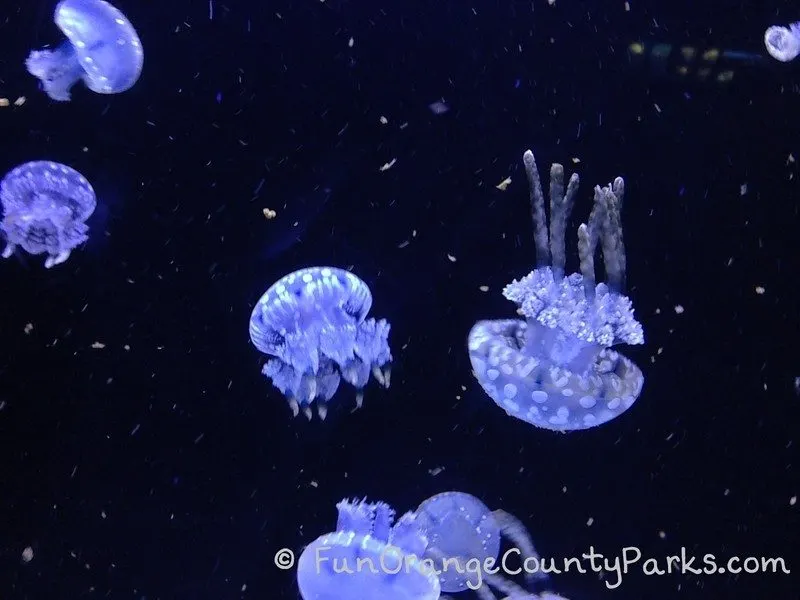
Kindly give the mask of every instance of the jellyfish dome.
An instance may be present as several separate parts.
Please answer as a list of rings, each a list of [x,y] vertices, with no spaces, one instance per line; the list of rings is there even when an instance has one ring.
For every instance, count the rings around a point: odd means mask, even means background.
[[[356,389],[356,406],[362,407],[363,391],[372,374],[381,385],[388,388],[390,384],[390,365],[392,358],[388,342],[390,324],[383,319],[366,318],[372,303],[371,291],[362,280],[350,272],[335,267],[310,267],[288,274],[271,286],[258,301],[252,312],[249,323],[250,338],[258,350],[272,357],[265,364],[262,371],[287,398],[294,417],[301,410],[310,421],[312,415],[311,404],[315,403],[321,420],[327,416],[327,404],[337,390],[342,378]]]
[[[123,13],[104,0],[62,0],[55,8],[54,21],[68,39],[53,50],[33,50],[26,61],[27,70],[39,79],[48,97],[58,101],[70,101],[70,88],[79,80],[83,80],[88,88],[99,94],[116,94],[130,89],[137,81],[142,71],[144,54],[138,35]]]
[[[489,588],[493,587],[507,594],[522,598],[528,593],[518,585],[491,571],[491,563],[499,563],[501,537],[507,537],[519,552],[520,562],[533,557],[538,565],[539,556],[534,547],[529,533],[520,520],[503,510],[490,510],[481,500],[470,494],[457,491],[450,491],[437,494],[423,501],[415,512],[419,527],[426,532],[428,543],[425,554],[435,567],[443,592],[455,593],[471,589],[478,591],[482,598],[494,598]],[[546,579],[547,575],[531,568],[524,573],[528,584]],[[474,564],[475,568],[470,567],[470,561]]]
[[[2,253],[2,258],[8,258],[18,246],[33,255],[46,253],[45,267],[50,268],[66,261],[73,249],[88,239],[87,233],[89,229],[85,222],[94,211],[96,206],[95,192],[85,177],[71,167],[51,161],[34,161],[17,166],[0,181],[0,200],[3,210],[3,217],[0,228],[6,239],[6,245]]]
[[[413,513],[408,513],[394,523],[394,510],[383,502],[372,503],[343,500],[337,505],[338,517],[336,531],[320,537],[306,547],[298,559],[297,578],[300,594],[304,600],[437,600],[440,595],[439,579],[421,558],[428,541],[418,526]]]
[[[626,264],[620,217],[625,182],[620,177],[604,188],[595,187],[593,208],[588,221],[578,227],[578,249],[581,272],[565,276],[565,230],[579,184],[578,176],[573,174],[564,193],[564,171],[561,165],[553,164],[550,175],[550,210],[549,241],[542,188],[533,154],[529,149],[524,156],[524,165],[529,182],[538,267],[519,281],[515,280],[504,289],[504,296],[518,305],[518,313],[526,319],[479,321],[468,335],[468,347],[474,374],[487,394],[510,415],[540,427],[561,432],[591,428],[609,421],[628,409],[640,395],[644,381],[643,373],[632,361],[610,348],[617,344],[642,344],[644,340],[642,325],[635,319],[631,300],[623,294]],[[594,257],[599,242],[602,248],[608,283],[596,283]]]
[[[765,32],[764,39],[767,50],[772,57],[782,62],[787,62],[792,60],[800,54],[800,22],[791,23],[788,27],[782,26],[771,26]]]

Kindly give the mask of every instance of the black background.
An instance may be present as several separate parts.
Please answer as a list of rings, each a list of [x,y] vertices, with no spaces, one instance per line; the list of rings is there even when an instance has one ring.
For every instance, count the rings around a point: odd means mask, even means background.
[[[145,50],[144,75],[130,92],[107,98],[75,86],[72,103],[51,103],[23,67],[28,50],[61,40],[49,2],[34,0],[0,9],[0,96],[27,96],[24,106],[0,108],[0,171],[29,160],[48,159],[70,164],[92,181],[100,202],[88,244],[62,266],[45,271],[42,257],[16,256],[0,264],[0,597],[14,599],[142,598],[153,599],[298,598],[293,572],[279,572],[271,562],[278,547],[300,548],[335,525],[335,501],[367,494],[405,512],[433,493],[456,488],[521,517],[544,556],[574,556],[591,546],[612,555],[629,545],[654,558],[686,550],[697,555],[784,556],[792,569],[798,531],[797,433],[798,429],[798,168],[788,157],[800,155],[800,60],[740,70],[729,86],[667,77],[631,65],[626,46],[637,39],[763,53],[764,28],[800,19],[793,2],[633,2],[629,13],[623,1],[493,1],[215,1],[212,21],[207,1],[116,2],[137,27]],[[533,268],[533,246],[521,154],[532,147],[544,173],[554,160],[580,172],[583,184],[569,236],[589,212],[591,188],[623,175],[627,189],[624,214],[630,294],[646,332],[646,346],[623,350],[646,372],[645,390],[630,412],[595,430],[560,436],[511,419],[486,396],[472,378],[464,340],[474,320],[512,316],[514,307],[500,295],[503,285]],[[374,292],[373,316],[389,318],[395,364],[391,390],[368,389],[363,410],[352,414],[353,393],[341,388],[326,423],[293,420],[284,400],[259,373],[262,357],[249,342],[246,324],[253,304],[273,281],[296,268],[319,263],[352,268]],[[555,576],[552,588],[570,598],[791,598],[797,575],[646,576],[632,572],[619,589],[609,592],[595,574]],[[427,106],[443,98],[451,110],[437,115]],[[508,175],[514,180],[505,193],[494,187]],[[266,206],[279,214],[269,222],[261,213]],[[20,558],[28,545],[35,551],[30,563]]]

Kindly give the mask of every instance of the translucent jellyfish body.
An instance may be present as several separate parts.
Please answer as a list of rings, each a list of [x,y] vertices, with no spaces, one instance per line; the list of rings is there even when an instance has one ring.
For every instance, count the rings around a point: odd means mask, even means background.
[[[92,186],[79,172],[63,164],[47,161],[35,161],[19,165],[7,174],[0,183],[0,199],[3,209],[3,217],[0,228],[6,239],[6,245],[1,256],[8,259],[18,246],[33,255],[46,253],[45,267],[50,268],[66,261],[74,248],[87,240],[88,227],[85,222],[96,208],[96,198]]]
[[[642,372],[633,362],[610,348],[617,343],[643,344],[643,328],[635,319],[631,301],[623,294],[626,262],[620,214],[624,192],[624,181],[620,177],[604,188],[595,187],[593,208],[588,222],[578,227],[578,248],[581,272],[565,276],[565,231],[579,183],[578,176],[574,173],[564,193],[564,168],[557,163],[551,167],[549,240],[542,187],[533,155],[529,149],[523,157],[529,183],[537,256],[537,268],[519,281],[514,281],[504,289],[504,296],[518,305],[518,313],[526,319],[479,321],[468,335],[468,347],[474,374],[487,394],[510,415],[540,427],[558,431],[586,429],[603,424],[629,408],[640,395],[644,380]],[[602,248],[608,284],[595,282],[594,256],[599,242]]]
[[[333,267],[310,267],[288,274],[271,286],[258,301],[250,317],[249,330],[252,342],[260,351],[271,356],[261,371],[287,398],[295,417],[301,410],[309,420],[312,416],[311,404],[315,402],[320,419],[327,415],[327,402],[333,397],[342,379],[356,388],[356,406],[361,407],[363,400],[363,390],[370,378],[370,372],[384,388],[389,386],[391,354],[388,342],[390,326],[386,320],[366,319],[372,303],[371,292],[365,283],[352,273]]]
[[[800,22],[796,22],[787,26],[771,26],[765,31],[764,40],[766,48],[770,55],[777,60],[784,62],[790,61],[797,57],[800,52]]]
[[[70,89],[79,80],[83,80],[87,87],[96,93],[109,94],[124,92],[133,86],[141,74],[143,63],[143,51],[138,35],[123,13],[104,0],[62,0],[56,7],[54,17],[55,23],[68,39],[53,50],[33,50],[25,62],[28,71],[41,80],[44,90],[52,100],[70,101]]]
[[[538,570],[538,556],[528,532],[519,519],[502,510],[492,511],[476,497],[464,492],[452,491],[435,495],[422,502],[416,511],[418,525],[426,534],[428,541],[425,557],[431,560],[435,566],[443,592],[456,593],[472,588],[482,600],[495,600],[491,588],[495,588],[506,594],[522,597],[529,593],[513,582],[489,571],[492,567],[488,560],[500,567],[501,536],[507,537],[519,555],[516,559],[521,563],[527,559],[537,559],[525,572],[525,579],[531,583],[548,578]]]
[[[414,514],[408,513],[394,523],[394,510],[383,502],[369,504],[365,501],[344,500],[337,504],[338,516],[336,531],[320,537],[306,547],[298,560],[297,579],[301,597],[306,600],[437,600],[440,595],[439,579],[421,558],[428,542],[416,523]]]

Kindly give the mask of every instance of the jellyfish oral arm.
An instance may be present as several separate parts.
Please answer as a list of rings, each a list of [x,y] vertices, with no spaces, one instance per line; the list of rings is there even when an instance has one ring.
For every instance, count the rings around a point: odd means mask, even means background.
[[[51,99],[64,102],[71,100],[70,89],[84,76],[84,71],[79,62],[78,57],[71,43],[65,42],[53,50],[35,50],[31,52],[26,61],[27,71],[39,79],[44,90]]]

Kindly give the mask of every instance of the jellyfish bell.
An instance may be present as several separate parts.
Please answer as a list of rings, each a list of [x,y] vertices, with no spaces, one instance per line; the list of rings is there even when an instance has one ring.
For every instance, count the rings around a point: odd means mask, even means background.
[[[94,189],[82,174],[69,166],[50,161],[32,161],[18,166],[8,173],[0,183],[0,202],[3,208],[3,217],[0,228],[6,240],[6,246],[2,253],[3,258],[9,258],[18,247],[33,255],[46,254],[45,267],[50,268],[66,261],[74,248],[87,241],[89,227],[84,223],[94,212],[97,205]]]
[[[526,590],[497,572],[476,573],[469,565],[477,562],[481,565],[500,564],[501,537],[511,542],[523,561],[534,559],[538,563],[539,557],[526,528],[518,518],[503,510],[491,510],[479,499],[467,492],[449,491],[437,494],[423,501],[415,512],[417,524],[425,532],[427,539],[425,558],[429,559],[438,575],[442,591],[450,593],[460,592],[476,586],[496,589],[522,598]],[[532,585],[547,579],[547,575],[531,568],[525,572],[526,584]]]
[[[54,21],[68,39],[56,48],[32,51],[26,61],[27,70],[40,80],[45,92],[55,101],[70,101],[70,88],[79,80],[83,80],[87,87],[98,94],[114,94],[126,91],[134,85],[141,74],[143,63],[143,50],[138,35],[123,13],[104,0],[62,0],[55,8]]]
[[[765,31],[764,38],[765,45],[768,52],[772,57],[782,62],[787,62],[792,60],[800,54],[800,22],[796,22],[786,26],[771,26]]]

